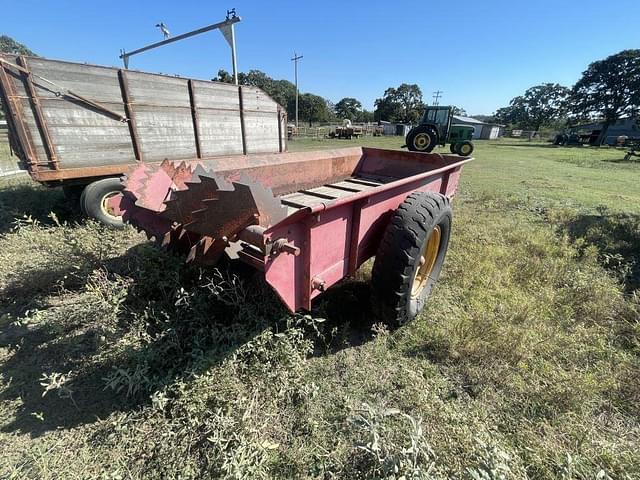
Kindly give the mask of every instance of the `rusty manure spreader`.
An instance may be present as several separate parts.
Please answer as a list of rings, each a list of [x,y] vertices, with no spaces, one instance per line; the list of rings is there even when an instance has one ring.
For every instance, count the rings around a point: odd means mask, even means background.
[[[36,181],[51,187],[62,187],[90,217],[116,227],[128,221],[158,243],[198,264],[215,265],[223,255],[246,262],[264,274],[264,278],[291,311],[310,309],[312,300],[341,279],[353,275],[361,264],[375,256],[372,277],[374,311],[391,326],[398,326],[417,316],[438,279],[449,243],[452,217],[450,199],[454,196],[463,165],[473,159],[467,156],[357,148],[300,153],[286,152],[286,111],[258,88],[39,58],[1,54],[0,59],[0,98],[8,123],[10,144],[22,167]]]
[[[310,310],[312,300],[340,280],[353,274],[362,263],[375,256],[372,277],[374,310],[391,327],[399,326],[414,318],[423,307],[440,273],[450,239],[452,216],[450,201],[457,188],[462,166],[473,158],[448,155],[417,153],[359,147],[315,152],[231,156],[199,161],[166,161],[159,164],[141,164],[131,169],[123,179],[123,196],[111,198],[112,208],[162,246],[187,256],[187,260],[213,266],[224,254],[247,263],[263,273],[266,280],[290,311]]]

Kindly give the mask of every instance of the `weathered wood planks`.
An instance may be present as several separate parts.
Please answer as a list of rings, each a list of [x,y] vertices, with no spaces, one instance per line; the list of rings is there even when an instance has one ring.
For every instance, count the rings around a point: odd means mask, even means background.
[[[247,153],[275,153],[283,150],[286,128],[280,107],[260,89],[142,72],[38,58],[28,57],[27,66],[32,75],[27,76],[6,66],[8,74],[3,77],[12,85],[0,85],[21,106],[19,110],[29,144],[37,160],[32,170],[46,170],[91,167],[109,167],[145,161],[154,161],[201,158]],[[68,89],[129,119],[122,123],[117,117],[63,93]],[[1,58],[13,64],[19,64],[17,56],[2,54]],[[55,162],[51,162],[53,149],[47,148],[47,137],[53,147]],[[26,77],[30,77],[32,84],[27,84]],[[56,85],[43,81],[42,76]]]

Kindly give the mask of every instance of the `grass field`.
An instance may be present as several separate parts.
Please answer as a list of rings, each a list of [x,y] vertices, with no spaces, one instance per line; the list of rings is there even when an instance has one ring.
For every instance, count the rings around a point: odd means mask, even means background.
[[[375,323],[369,306],[368,265],[355,278],[330,290],[316,303],[310,315],[288,315],[265,286],[242,268],[200,271],[148,245],[132,228],[114,232],[79,217],[58,191],[41,188],[24,179],[5,179],[0,186],[0,451],[0,478],[179,478],[608,479],[640,479],[640,187],[640,162],[622,162],[623,152],[612,149],[562,148],[513,140],[477,143],[476,161],[466,166],[454,207],[454,232],[443,275],[426,309],[415,322],[393,333]],[[399,149],[402,139],[385,137],[353,141],[291,141],[291,151],[361,144]]]

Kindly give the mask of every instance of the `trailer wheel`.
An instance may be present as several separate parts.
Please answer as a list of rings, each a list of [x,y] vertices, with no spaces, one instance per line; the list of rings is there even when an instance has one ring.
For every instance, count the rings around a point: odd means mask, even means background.
[[[450,152],[453,154],[457,154],[457,144],[453,143],[451,143],[450,146]]]
[[[381,315],[381,320],[391,327],[396,328],[414,319],[423,308],[431,292],[439,277],[448,247],[452,218],[452,211],[449,201],[445,196],[428,192],[413,192],[393,213],[377,252],[372,273],[372,301],[375,311]]]
[[[123,186],[119,178],[107,178],[91,183],[85,187],[80,198],[80,205],[84,214],[106,225],[117,228],[122,228],[124,224],[122,217],[119,211],[114,211],[113,207],[109,205],[109,201],[114,197],[122,194]]]
[[[473,144],[469,141],[464,141],[458,145],[457,151],[459,155],[464,156],[468,156],[472,154],[474,149],[474,148]]]
[[[426,152],[430,152],[434,149],[438,142],[438,134],[431,126],[419,126],[412,129],[406,137],[406,142],[407,146],[410,151]]]

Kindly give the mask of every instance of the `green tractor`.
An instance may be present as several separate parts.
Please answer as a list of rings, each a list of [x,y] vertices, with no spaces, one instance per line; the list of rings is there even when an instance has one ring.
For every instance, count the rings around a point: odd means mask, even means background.
[[[474,127],[466,125],[460,125],[452,124],[452,119],[453,115],[451,106],[428,106],[420,123],[420,124],[410,130],[406,137],[406,146],[411,151],[426,152],[430,152],[438,145],[445,146],[446,143],[450,143],[450,151],[452,153],[464,156],[469,156],[473,152],[474,147],[471,141],[474,131]]]

